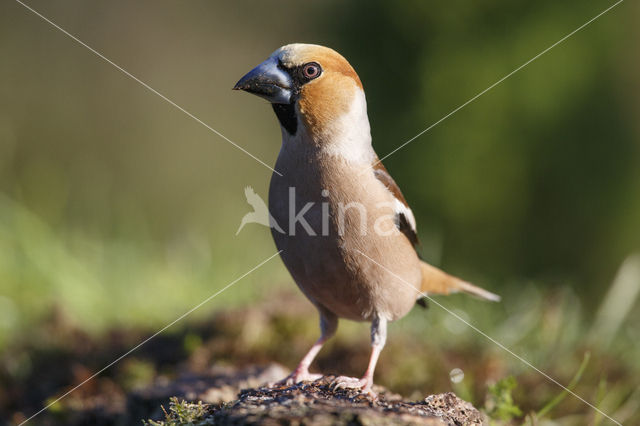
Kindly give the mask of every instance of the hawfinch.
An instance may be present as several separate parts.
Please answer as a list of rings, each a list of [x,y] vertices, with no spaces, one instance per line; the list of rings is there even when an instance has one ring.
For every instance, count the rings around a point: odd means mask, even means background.
[[[272,234],[283,261],[299,288],[319,311],[321,336],[283,384],[315,380],[322,376],[309,373],[309,366],[323,345],[336,331],[339,318],[371,322],[372,351],[368,367],[362,378],[338,377],[334,383],[336,387],[358,388],[370,393],[377,360],[386,340],[387,323],[404,317],[425,294],[446,294],[462,291],[487,300],[498,301],[498,296],[450,275],[422,261],[415,248],[418,241],[414,216],[399,188],[373,151],[363,87],[358,75],[344,57],[330,48],[307,44],[291,44],[280,48],[238,81],[234,88],[254,94],[269,101],[281,126],[282,143],[269,188],[269,211],[279,229],[272,226]]]

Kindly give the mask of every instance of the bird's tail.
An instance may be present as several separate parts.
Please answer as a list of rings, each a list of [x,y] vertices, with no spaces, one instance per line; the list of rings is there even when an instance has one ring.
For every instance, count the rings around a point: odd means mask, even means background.
[[[422,261],[421,260],[422,279],[421,288],[421,292],[428,295],[435,294],[442,294],[444,295],[452,293],[463,292],[482,299],[496,302],[500,301],[500,296],[483,289],[470,283],[466,282]]]

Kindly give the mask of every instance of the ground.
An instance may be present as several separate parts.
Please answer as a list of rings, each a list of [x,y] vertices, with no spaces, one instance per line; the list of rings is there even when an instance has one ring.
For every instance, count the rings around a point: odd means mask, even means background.
[[[170,413],[169,397],[176,396],[181,401],[210,403],[205,412],[236,400],[241,389],[257,389],[264,383],[284,377],[297,363],[319,334],[317,317],[308,303],[300,294],[293,292],[277,293],[246,306],[218,309],[172,327],[146,343],[58,402],[57,397],[72,389],[149,337],[159,328],[125,324],[91,335],[61,309],[57,309],[0,350],[0,423],[19,424],[46,405],[52,404],[28,425],[140,425],[142,419],[163,419],[162,405]],[[427,395],[443,395],[452,392],[475,406],[495,424],[505,425],[549,421],[565,426],[610,424],[602,415],[466,328],[456,327],[448,314],[432,306],[429,310],[416,309],[406,318],[392,325],[389,338],[376,371],[376,383],[420,405]],[[578,344],[584,331],[571,314],[575,303],[564,302],[557,294],[529,311],[530,326],[523,320],[523,306],[516,307],[514,316],[493,327],[487,306],[461,297],[447,302],[452,306],[464,307],[480,326],[540,367],[546,372],[623,424],[638,424],[637,353],[628,346],[619,347],[617,354]],[[337,336],[329,341],[310,368],[326,375],[360,375],[366,366],[370,350],[368,324],[342,322]],[[218,416],[231,413],[227,404]],[[344,392],[334,403],[345,399],[352,403]],[[244,394],[243,407],[253,394]],[[384,391],[385,401],[390,401],[390,391]],[[313,392],[313,387],[292,392]]]
[[[264,386],[240,390],[236,397],[233,392],[249,383],[280,378],[286,371],[276,364],[265,368],[233,369],[208,375],[186,377],[173,383],[162,384],[140,391],[129,400],[129,416],[136,418],[144,412],[132,410],[148,407],[150,415],[155,418],[164,417],[163,425],[196,424],[234,425],[241,424],[266,424],[349,425],[356,424],[379,425],[481,425],[484,417],[471,404],[460,399],[452,392],[429,396],[419,401],[409,401],[380,386],[375,386],[376,396],[353,390],[334,390],[330,387],[333,376],[326,376],[314,382],[306,382],[291,386]],[[182,398],[210,402],[206,405],[184,403]],[[159,407],[162,399],[169,412],[162,416]],[[169,394],[180,394],[169,404]]]

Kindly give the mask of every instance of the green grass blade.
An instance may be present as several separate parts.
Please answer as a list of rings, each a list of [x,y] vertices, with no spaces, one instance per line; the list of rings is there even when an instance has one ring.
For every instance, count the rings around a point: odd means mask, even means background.
[[[567,387],[559,394],[545,405],[542,409],[537,412],[537,416],[540,418],[544,416],[548,413],[560,403],[567,395],[578,383],[587,366],[590,359],[590,352],[586,352],[583,358],[583,360],[578,370],[572,379]]]

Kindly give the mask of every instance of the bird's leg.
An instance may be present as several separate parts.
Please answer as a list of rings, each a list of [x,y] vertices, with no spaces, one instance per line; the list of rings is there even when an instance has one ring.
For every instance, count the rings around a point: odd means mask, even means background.
[[[332,313],[321,310],[320,313],[320,320],[321,336],[302,359],[295,370],[291,374],[281,381],[276,384],[281,385],[290,385],[304,381],[315,381],[323,376],[320,374],[313,374],[309,372],[309,367],[326,341],[336,333],[338,322],[337,317]]]
[[[309,367],[327,339],[325,336],[321,336],[314,344],[300,362],[294,371],[284,380],[285,384],[289,385],[304,381],[315,381],[323,376],[320,374],[313,374],[309,372]]]
[[[387,328],[387,320],[377,316],[372,322],[371,329],[371,334],[372,350],[369,363],[366,371],[361,379],[344,376],[337,377],[332,383],[333,389],[348,388],[358,388],[365,392],[373,394],[372,388],[375,369],[379,356],[386,342]]]

